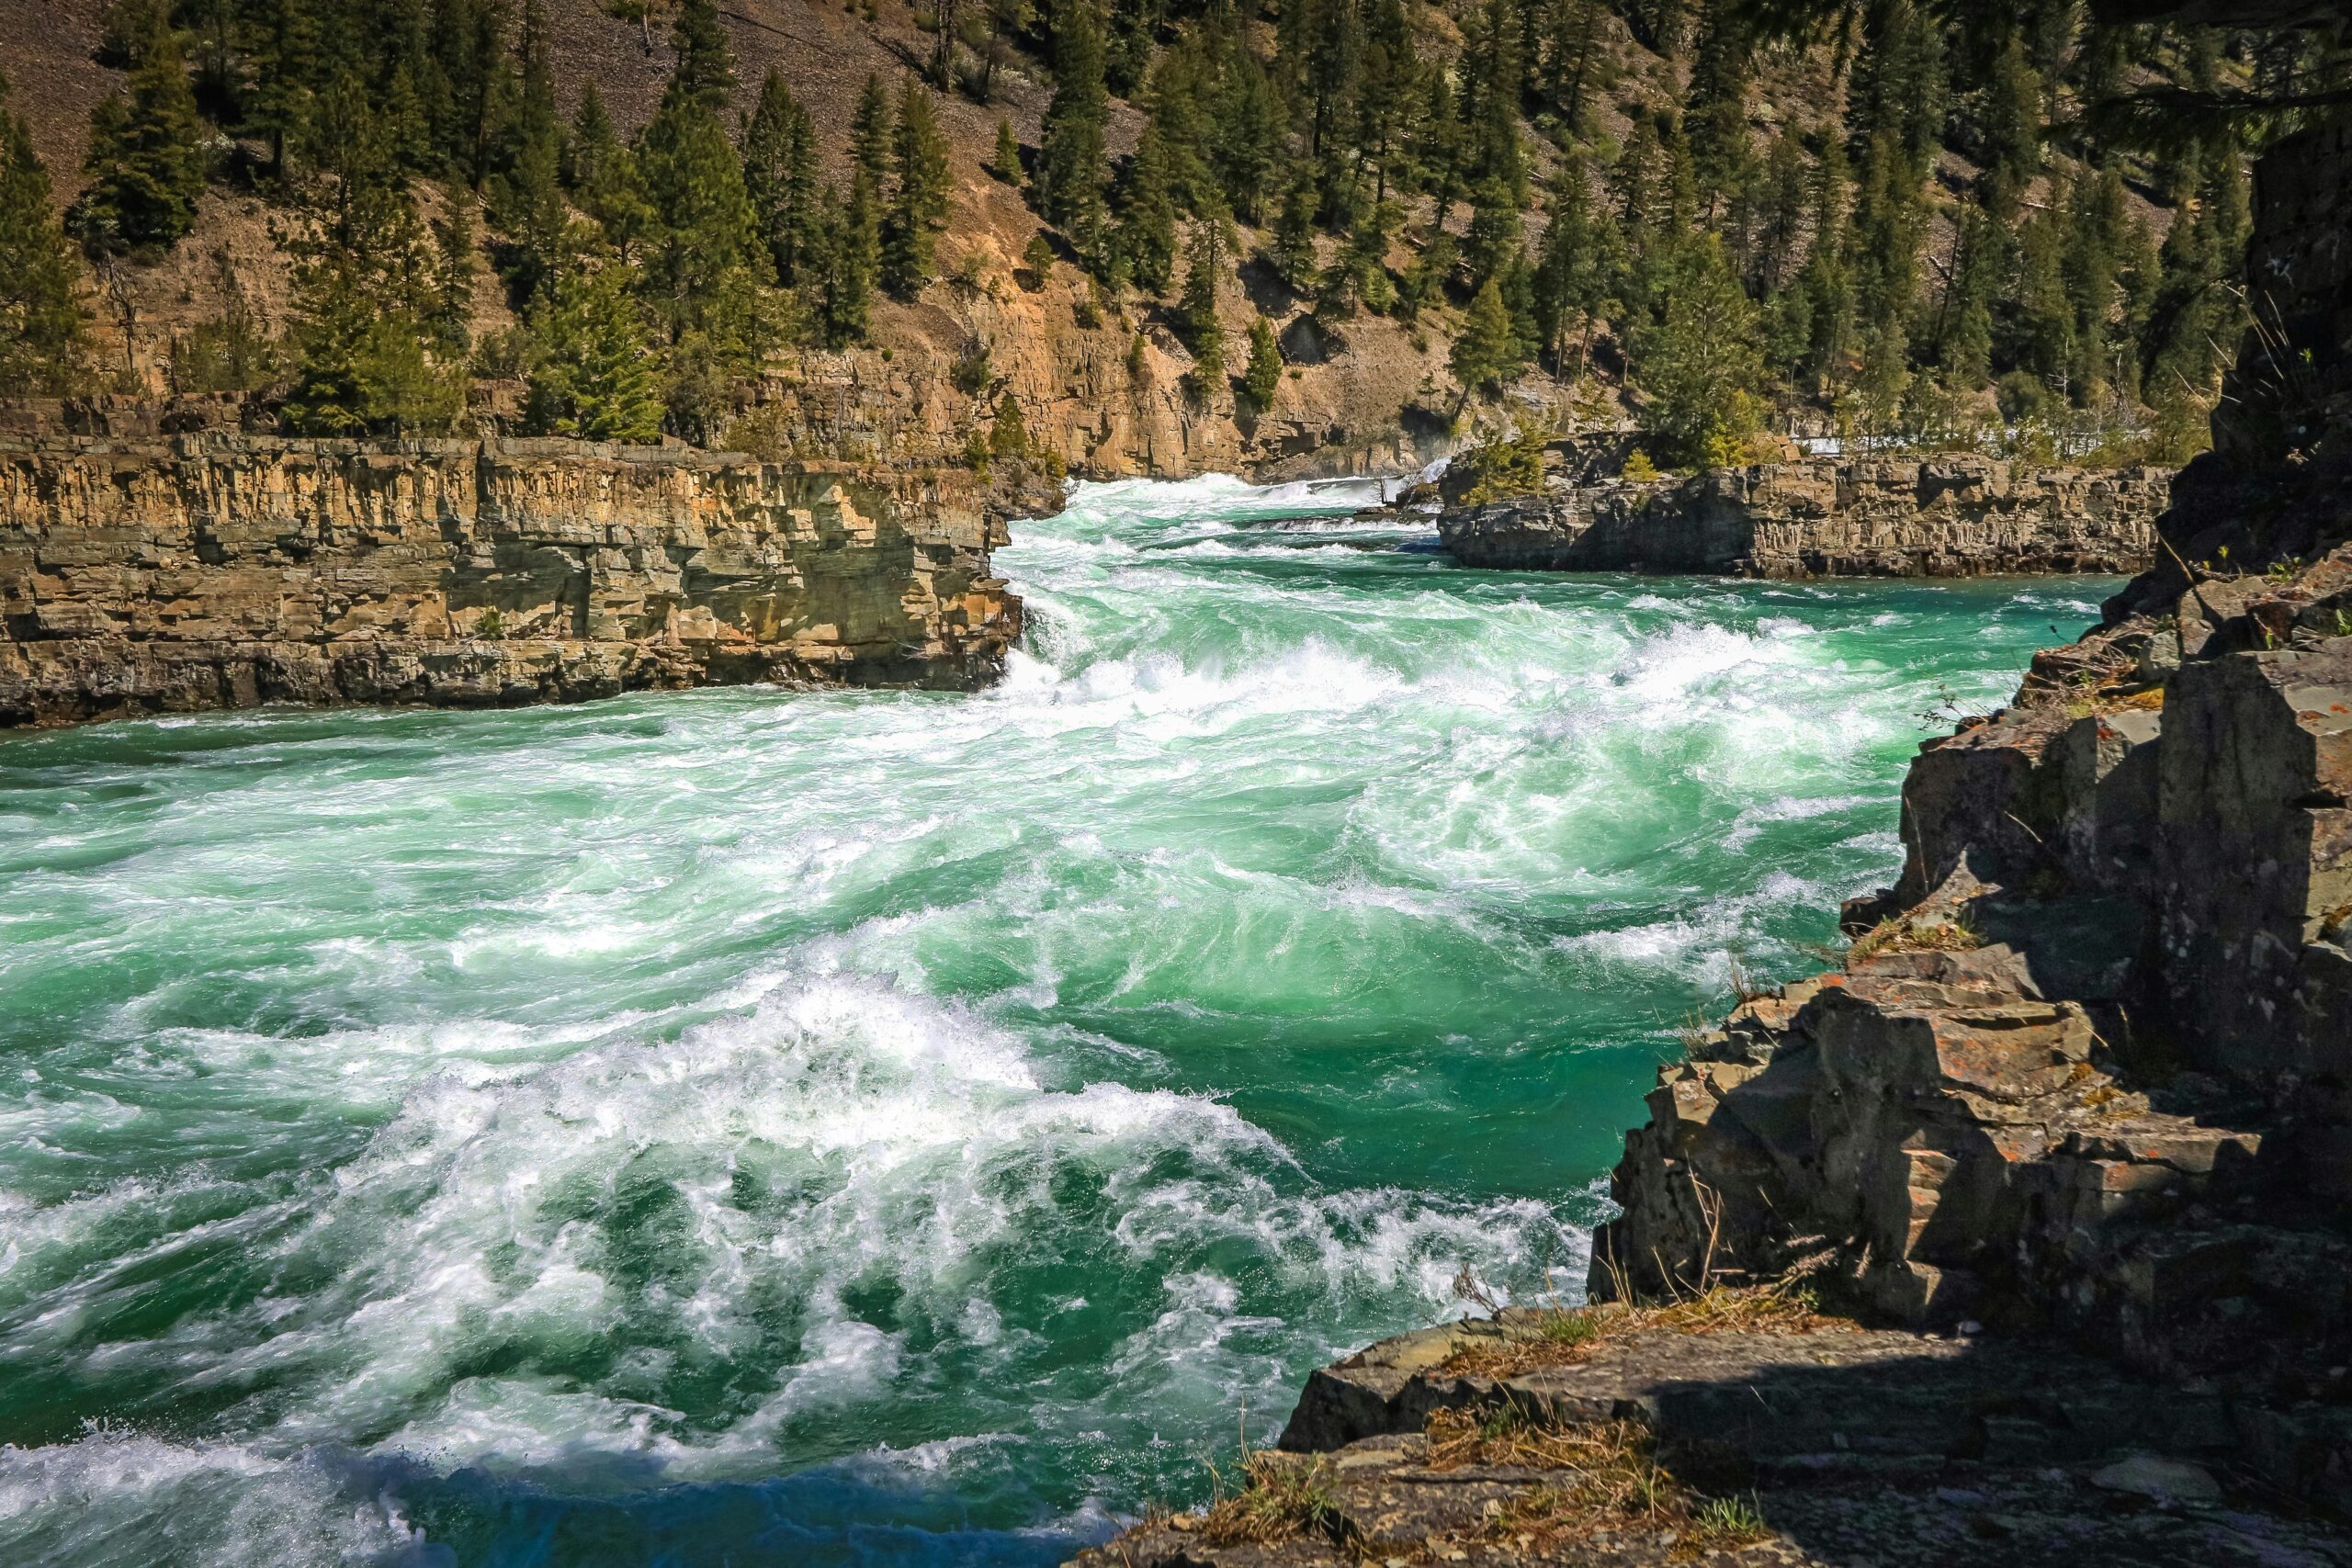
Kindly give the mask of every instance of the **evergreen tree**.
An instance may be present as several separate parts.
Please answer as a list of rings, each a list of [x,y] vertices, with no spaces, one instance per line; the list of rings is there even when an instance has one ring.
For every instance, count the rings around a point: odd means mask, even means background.
[[[1454,410],[1457,416],[1470,396],[1491,389],[1518,370],[1520,344],[1498,279],[1491,276],[1478,288],[1450,353],[1449,365],[1461,389]]]
[[[1030,454],[1031,445],[1018,402],[1009,389],[1000,396],[992,419],[987,443],[989,453],[993,457],[1015,460],[1024,458]]]
[[[1096,0],[1057,0],[1054,23],[1053,96],[1046,115],[1036,178],[1042,213],[1068,234],[1082,258],[1099,256],[1104,210],[1105,128],[1109,102],[1103,75],[1103,37]]]
[[[317,46],[309,0],[247,0],[241,41],[249,80],[239,97],[245,109],[244,129],[266,137],[270,148],[270,172],[275,175],[284,174],[287,147],[303,137],[310,109]]]
[[[1020,145],[1009,118],[1001,116],[997,122],[994,152],[991,160],[991,172],[1007,184],[1019,187],[1023,176]]]
[[[735,86],[730,44],[712,0],[681,0],[671,35],[674,61],[670,88],[691,96],[715,114],[725,107]]]
[[[1177,212],[1169,177],[1167,146],[1156,123],[1147,127],[1136,154],[1122,175],[1117,192],[1118,217],[1114,241],[1114,254],[1135,286],[1149,294],[1159,294],[1168,286],[1175,261]]]
[[[471,347],[474,284],[477,269],[472,204],[459,192],[449,195],[446,217],[434,226],[435,262],[430,301],[424,319],[431,344],[447,363],[461,362]]]
[[[1206,117],[1209,161],[1231,211],[1250,224],[1259,223],[1276,190],[1287,139],[1286,126],[1271,83],[1248,45],[1238,35],[1227,40]]]
[[[633,263],[658,220],[635,152],[618,141],[592,85],[583,93],[568,148],[571,188],[579,207],[597,221],[605,243],[612,247],[625,265]]]
[[[894,140],[891,104],[887,91],[877,75],[867,75],[852,115],[851,132],[852,162],[855,174],[865,178],[877,194],[888,188],[894,157]]]
[[[639,287],[674,346],[695,331],[710,336],[712,352],[732,357],[746,368],[764,345],[758,294],[774,275],[744,185],[742,164],[707,99],[676,77],[642,136],[639,160],[657,220]]]
[[[746,130],[742,156],[745,188],[779,283],[790,286],[797,280],[808,259],[823,242],[817,231],[818,157],[813,121],[807,109],[791,96],[780,74],[772,67],[763,82],[757,106]]]
[[[1227,235],[1227,220],[1220,208],[1193,222],[1185,255],[1185,276],[1181,296],[1186,342],[1194,361],[1193,378],[1195,400],[1208,402],[1224,382],[1226,371],[1224,332],[1217,310],[1220,283],[1230,264]]]
[[[657,387],[658,364],[629,288],[627,268],[612,264],[567,273],[530,325],[537,356],[529,378],[525,421],[530,433],[626,443],[649,443],[659,437],[664,407]]]
[[[148,12],[148,31],[125,90],[102,98],[92,111],[90,147],[83,169],[87,185],[69,221],[88,245],[114,254],[167,248],[192,229],[206,172],[197,103],[175,35],[161,11]]]
[[[1752,309],[1713,236],[1708,235],[1685,249],[1652,317],[1638,327],[1629,346],[1629,380],[1640,396],[1636,418],[1657,454],[1678,463],[1736,461],[1736,446],[1754,429],[1759,410],[1754,395],[1761,378]]]
[[[1419,78],[1421,68],[1402,0],[1372,0],[1367,12],[1365,39],[1352,116],[1360,157],[1373,170],[1374,205],[1410,189],[1413,168],[1411,151],[1424,98]]]
[[[847,199],[832,186],[826,186],[819,206],[818,232],[824,236],[813,281],[816,295],[813,324],[825,345],[839,348],[862,340],[867,331],[871,292],[878,263],[878,220],[871,186],[861,176],[854,179]]]
[[[297,433],[331,435],[431,434],[447,429],[463,407],[463,367],[436,354],[435,258],[367,90],[346,75],[321,93],[310,121],[308,148],[321,174],[304,229],[288,241],[295,262],[295,319],[289,334],[296,359],[294,384],[282,407],[282,417]]]
[[[85,320],[73,258],[51,209],[51,186],[47,170],[36,154],[26,121],[7,107],[7,81],[0,75],[0,395],[56,394],[70,390],[79,377],[85,345]]]
[[[1268,254],[1277,275],[1293,289],[1304,293],[1311,288],[1317,271],[1314,218],[1318,197],[1310,170],[1300,169],[1286,196]]]
[[[545,15],[541,0],[525,0],[521,31],[522,72],[515,118],[506,136],[505,168],[488,182],[491,220],[509,240],[501,269],[519,303],[548,289],[570,258],[571,222],[561,180],[562,142],[549,68]]]
[[[1611,216],[1593,202],[1587,171],[1581,159],[1573,155],[1564,162],[1555,183],[1551,211],[1533,282],[1533,322],[1538,349],[1557,368],[1565,367],[1565,333],[1572,322],[1578,332],[1575,375],[1584,375],[1593,325],[1611,309],[1623,264],[1623,243]]]
[[[946,141],[938,127],[928,90],[910,78],[902,87],[894,138],[894,180],[881,238],[881,276],[885,286],[895,297],[911,298],[927,279],[933,266],[936,235],[946,221],[951,184]]]
[[[1272,328],[1261,314],[1253,318],[1249,333],[1250,350],[1241,392],[1241,400],[1251,410],[1261,414],[1271,408],[1280,385],[1284,363]]]

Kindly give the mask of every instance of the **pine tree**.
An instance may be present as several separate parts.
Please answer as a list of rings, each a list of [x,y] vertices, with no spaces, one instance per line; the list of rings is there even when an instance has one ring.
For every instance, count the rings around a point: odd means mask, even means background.
[[[826,186],[820,202],[817,231],[824,237],[813,280],[816,296],[813,325],[825,345],[839,348],[862,340],[867,331],[871,292],[878,263],[878,223],[872,189],[862,175],[854,180],[846,200],[833,186]]]
[[[1012,460],[1024,458],[1030,454],[1031,445],[1018,401],[1009,389],[1000,396],[992,419],[987,443],[988,451],[992,457]]]
[[[453,363],[462,360],[471,347],[474,283],[477,271],[475,231],[471,202],[461,193],[450,193],[446,217],[434,226],[435,261],[430,300],[424,319],[433,344],[444,359]]]
[[[1461,389],[1453,411],[1457,416],[1471,395],[1490,389],[1517,369],[1519,344],[1498,279],[1491,276],[1477,290],[1450,352],[1449,364]]]
[[[1019,187],[1023,178],[1020,144],[1009,118],[1001,116],[997,122],[994,150],[990,164],[991,173],[1005,183]]]
[[[851,128],[851,150],[854,171],[866,179],[876,193],[888,188],[893,160],[893,126],[890,99],[879,77],[869,73],[864,84],[853,114]]]
[[[529,376],[526,423],[532,434],[567,435],[592,440],[645,444],[658,438],[664,408],[657,389],[658,364],[629,288],[627,268],[612,264],[592,270],[576,270],[565,276],[530,325],[537,358]]]
[[[1293,289],[1304,293],[1311,288],[1318,267],[1314,222],[1317,196],[1311,171],[1300,168],[1284,199],[1268,254],[1277,275]]]
[[[1124,172],[1117,189],[1118,216],[1114,239],[1114,252],[1133,285],[1155,296],[1165,289],[1172,274],[1175,258],[1177,209],[1170,189],[1166,145],[1156,124],[1147,127],[1136,153]]]
[[[618,141],[592,85],[583,93],[568,146],[571,188],[580,208],[598,222],[605,243],[612,247],[624,264],[632,264],[658,220],[635,152]]]
[[[1739,446],[1755,427],[1760,410],[1755,395],[1761,379],[1753,310],[1713,236],[1703,236],[1682,249],[1677,264],[1660,288],[1657,310],[1635,331],[1629,347],[1629,381],[1640,397],[1635,415],[1653,454],[1672,462],[1717,463],[1737,460]]]
[[[1230,209],[1245,222],[1258,224],[1277,187],[1287,139],[1286,126],[1272,88],[1254,54],[1238,35],[1227,41],[1206,116],[1209,161]]]
[[[242,29],[242,49],[250,80],[239,98],[245,108],[245,130],[266,136],[270,148],[270,171],[274,176],[284,174],[287,148],[303,137],[311,105],[311,85],[316,68],[317,41],[309,0],[249,0],[243,8],[248,18]]]
[[[928,278],[933,267],[936,235],[946,221],[951,184],[946,141],[938,127],[929,90],[910,78],[900,92],[893,147],[894,182],[882,231],[881,275],[885,287],[897,298],[911,298]]]
[[[289,335],[296,358],[294,384],[282,406],[282,417],[297,433],[331,435],[431,434],[447,429],[463,408],[463,365],[439,357],[434,325],[435,261],[366,88],[347,74],[319,95],[309,140],[321,174],[308,221],[288,243],[295,260],[295,318]]]
[[[675,78],[640,140],[639,163],[657,220],[639,288],[675,345],[692,330],[713,335],[713,352],[739,355],[745,365],[763,348],[757,293],[774,276],[744,185],[741,162],[707,99]]]
[[[561,182],[562,143],[548,54],[547,27],[541,0],[525,0],[520,41],[522,55],[521,84],[514,118],[505,136],[505,167],[488,182],[491,220],[510,241],[501,269],[518,303],[548,290],[570,259],[571,222]]]
[[[772,67],[763,82],[757,106],[746,130],[742,152],[745,188],[779,283],[793,285],[822,239],[815,231],[818,182],[817,151],[813,121],[807,109],[791,96],[779,73]]]
[[[1280,385],[1283,364],[1277,340],[1269,321],[1261,314],[1252,319],[1249,335],[1250,354],[1243,378],[1241,399],[1250,409],[1261,414],[1271,408]]]
[[[1057,0],[1054,27],[1053,96],[1045,118],[1036,180],[1043,214],[1067,233],[1083,258],[1099,256],[1103,218],[1104,139],[1108,100],[1103,73],[1103,39],[1096,0]]]
[[[91,143],[83,169],[87,185],[69,221],[89,246],[116,254],[167,248],[192,230],[206,173],[198,107],[176,38],[161,12],[155,12],[125,90],[100,100],[91,112]]]
[[[51,209],[51,186],[47,170],[36,154],[26,121],[7,107],[7,81],[0,75],[0,395],[56,394],[70,390],[79,378],[85,344],[85,317],[71,253]]]
[[[731,49],[712,0],[681,0],[671,35],[674,61],[671,81],[673,89],[689,94],[714,113],[724,108],[735,86]]]
[[[1227,238],[1227,219],[1220,207],[1193,223],[1185,254],[1185,276],[1181,295],[1186,342],[1193,359],[1193,383],[1195,400],[1209,401],[1225,380],[1225,338],[1217,306],[1221,280],[1230,264]]]
[[[1368,8],[1362,68],[1358,79],[1353,114],[1359,154],[1374,172],[1374,204],[1410,191],[1414,171],[1411,153],[1424,96],[1420,81],[1421,68],[1402,0],[1374,0]]]
[[[1587,169],[1579,156],[1564,161],[1555,183],[1551,211],[1534,278],[1533,315],[1538,351],[1550,358],[1555,369],[1565,368],[1565,333],[1572,322],[1579,334],[1574,373],[1580,378],[1586,369],[1592,329],[1613,302],[1623,261],[1622,240],[1612,217],[1593,203]]]

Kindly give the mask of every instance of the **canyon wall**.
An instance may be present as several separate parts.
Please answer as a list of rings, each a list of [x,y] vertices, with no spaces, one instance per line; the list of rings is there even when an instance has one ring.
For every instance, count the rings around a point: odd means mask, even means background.
[[[1020,605],[988,567],[1008,498],[990,495],[967,470],[761,463],[741,456],[540,440],[356,443],[209,434],[138,440],[60,436],[0,437],[0,725],[56,724],[120,715],[289,703],[491,705],[580,699],[637,689],[756,682],[972,688],[993,676],[1020,628]]]
[[[1724,573],[1775,578],[1826,576],[1965,576],[2051,572],[2125,573],[2146,570],[2155,549],[2154,522],[2165,505],[2169,473],[2150,468],[2103,471],[1961,456],[1927,458],[1819,458],[1710,470],[1683,480],[1551,482],[1541,492],[1449,509],[1440,518],[1441,539],[1458,561],[1481,568]]]

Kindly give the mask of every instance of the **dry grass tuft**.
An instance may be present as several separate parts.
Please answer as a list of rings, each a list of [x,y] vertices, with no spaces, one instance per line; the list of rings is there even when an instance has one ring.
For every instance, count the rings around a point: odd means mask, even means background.
[[[1317,1535],[1344,1545],[1353,1532],[1336,1503],[1335,1469],[1327,1458],[1306,1460],[1272,1452],[1257,1452],[1244,1460],[1244,1485],[1238,1494],[1219,1499],[1203,1515],[1195,1530],[1210,1545],[1272,1544],[1303,1536]]]
[[[1505,1379],[1546,1367],[1568,1365],[1584,1359],[1597,1345],[1610,1337],[1640,1331],[1698,1333],[1734,1331],[1802,1333],[1826,1323],[1811,1291],[1784,1281],[1768,1286],[1739,1289],[1721,1285],[1658,1306],[1631,1306],[1613,1302],[1574,1310],[1544,1313],[1532,1327],[1458,1348],[1438,1369],[1441,1373]]]
[[[1555,1472],[1557,1477],[1528,1490],[1494,1517],[1488,1532],[1540,1550],[1600,1529],[1645,1528],[1676,1532],[1678,1558],[1749,1544],[1771,1536],[1752,1499],[1697,1497],[1660,1462],[1653,1432],[1640,1421],[1614,1421],[1568,1426],[1545,1426],[1515,1404],[1487,1411],[1442,1410],[1433,1414],[1426,1426],[1427,1465],[1435,1470],[1483,1467],[1531,1468]]]
[[[1909,917],[1890,917],[1853,942],[1845,957],[1849,965],[1884,954],[1910,952],[1972,952],[1984,945],[1981,933],[1959,919],[1914,922]]]

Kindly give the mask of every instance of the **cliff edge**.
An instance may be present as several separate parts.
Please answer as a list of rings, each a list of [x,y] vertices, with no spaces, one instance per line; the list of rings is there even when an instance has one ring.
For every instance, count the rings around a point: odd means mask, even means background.
[[[633,690],[754,682],[971,688],[994,676],[1020,629],[1020,604],[989,570],[989,549],[1004,541],[1001,508],[966,468],[895,469],[546,440],[370,443],[210,434],[138,440],[60,436],[0,438],[0,725],[52,725],[116,716],[286,703],[492,705],[581,699]]]

